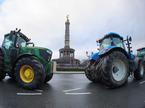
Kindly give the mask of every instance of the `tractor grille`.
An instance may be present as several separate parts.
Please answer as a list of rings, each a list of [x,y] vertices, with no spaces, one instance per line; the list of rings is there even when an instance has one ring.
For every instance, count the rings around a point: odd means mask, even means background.
[[[53,55],[47,52],[46,51],[46,50],[41,49],[40,52],[40,54],[45,60],[50,61],[52,56]]]

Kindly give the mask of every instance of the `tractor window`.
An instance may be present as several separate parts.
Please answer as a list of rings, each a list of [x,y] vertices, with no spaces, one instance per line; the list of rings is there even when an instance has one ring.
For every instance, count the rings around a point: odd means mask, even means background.
[[[13,46],[13,40],[12,42],[13,39],[12,38],[14,37],[10,36],[5,36],[5,38],[2,45],[4,48],[8,49]]]
[[[120,47],[124,49],[125,48],[123,42],[123,41],[118,38],[114,38],[112,39],[113,41],[114,46]]]
[[[26,42],[23,38],[19,37],[17,39],[16,46],[23,47],[27,46],[26,45]]]
[[[100,49],[102,49],[107,47],[111,45],[111,39],[109,38],[107,38],[103,40],[102,41],[100,44]]]

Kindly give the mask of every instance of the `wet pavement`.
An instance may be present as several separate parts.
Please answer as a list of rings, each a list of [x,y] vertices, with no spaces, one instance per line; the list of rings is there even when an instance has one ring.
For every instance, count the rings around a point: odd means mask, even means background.
[[[32,91],[23,89],[18,87],[14,81],[9,78],[7,78],[2,82],[0,82],[0,108],[145,108],[145,79],[138,81],[132,80],[132,78],[129,78],[127,84],[119,88],[115,89],[109,89],[100,84],[96,84],[92,83],[86,78],[84,74],[54,74],[54,76],[52,80],[46,84],[41,87],[40,89]]]

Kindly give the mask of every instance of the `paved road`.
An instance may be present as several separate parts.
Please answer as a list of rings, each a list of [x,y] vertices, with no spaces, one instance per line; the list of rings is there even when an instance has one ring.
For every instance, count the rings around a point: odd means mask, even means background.
[[[139,81],[135,81],[130,78],[127,84],[124,86],[117,89],[108,89],[102,85],[98,84],[94,84],[87,80],[84,74],[55,74],[52,80],[41,88],[41,89],[33,91],[30,91],[19,88],[15,83],[15,82],[8,78],[7,78],[2,82],[0,82],[0,108],[145,108],[145,81],[143,80]]]

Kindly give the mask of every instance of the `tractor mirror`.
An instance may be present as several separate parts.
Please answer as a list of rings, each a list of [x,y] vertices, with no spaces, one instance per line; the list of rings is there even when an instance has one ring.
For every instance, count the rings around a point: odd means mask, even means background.
[[[133,38],[129,37],[129,41],[132,41],[132,39]]]

